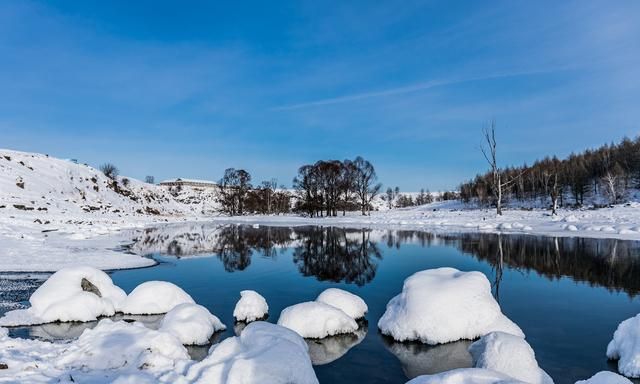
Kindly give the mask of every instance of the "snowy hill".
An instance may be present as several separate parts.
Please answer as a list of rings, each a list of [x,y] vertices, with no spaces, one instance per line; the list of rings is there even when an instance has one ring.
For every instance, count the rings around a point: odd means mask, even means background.
[[[175,197],[165,188],[124,177],[118,177],[116,182],[108,178],[100,171],[87,165],[77,164],[71,161],[56,158],[41,154],[4,150],[0,150],[0,210],[10,211],[38,211],[42,213],[61,214],[84,214],[88,213],[111,214],[119,216],[138,215],[192,215],[200,213],[203,208],[203,201],[209,200],[209,208],[214,200],[214,195],[186,189]]]

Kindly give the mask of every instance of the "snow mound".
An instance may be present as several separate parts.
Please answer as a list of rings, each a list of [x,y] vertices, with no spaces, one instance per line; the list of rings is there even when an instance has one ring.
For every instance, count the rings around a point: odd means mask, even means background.
[[[168,312],[179,304],[188,303],[194,304],[195,303],[191,296],[174,284],[162,281],[148,281],[139,285],[127,296],[122,308],[122,312],[126,314],[159,314]]]
[[[338,334],[350,333],[355,332],[358,328],[357,322],[343,311],[337,308],[321,302],[304,302],[286,308],[282,311],[278,320],[278,324],[294,331],[304,338],[322,338]]]
[[[264,297],[255,291],[251,290],[244,290],[240,292],[241,297],[234,308],[233,315],[236,321],[250,322],[265,318],[268,313],[268,305]]]
[[[429,344],[445,343],[465,339],[474,339],[495,331],[500,331],[519,336],[525,336],[520,328],[505,316],[491,294],[491,286],[485,275],[479,272],[462,272],[452,268],[439,268],[418,272],[406,279],[401,293],[389,301],[385,312],[379,321],[378,326],[383,334],[390,336],[399,341],[419,341]]]
[[[473,359],[474,367],[488,369],[503,373],[521,381],[533,384],[552,384],[553,381],[550,376],[539,367],[533,350],[524,338],[501,332],[493,332],[484,336],[469,347],[469,351]]]
[[[169,311],[163,319],[159,330],[173,335],[179,339],[183,345],[200,345],[207,344],[211,336],[216,332],[227,328],[217,317],[213,315],[204,307],[198,304],[184,303],[178,305]]]
[[[617,374],[609,371],[602,371],[597,373],[589,379],[578,381],[574,384],[632,384],[632,382],[628,379],[623,376]]]
[[[322,292],[316,299],[316,301],[327,304],[340,309],[353,319],[363,318],[368,310],[367,304],[359,296],[338,288],[329,288]]]
[[[613,338],[608,345],[606,354],[609,359],[618,360],[618,371],[628,377],[636,378],[640,377],[640,313],[634,317],[628,319],[621,322],[614,333]]]
[[[171,368],[176,360],[188,360],[189,356],[187,350],[177,338],[167,333],[149,329],[138,323],[114,322],[108,319],[102,319],[95,328],[86,330],[77,341],[71,343],[67,350],[58,358],[55,364],[67,368],[98,370],[121,369],[127,366],[134,368],[144,367],[148,369]]]
[[[406,384],[499,384],[511,384],[522,383],[522,382],[500,373],[486,369],[474,368],[461,368],[437,374],[419,376],[407,382]]]
[[[94,321],[101,316],[112,316],[121,308],[126,296],[125,292],[114,284],[109,276],[104,272],[94,268],[85,266],[62,268],[49,277],[30,297],[31,307],[9,312],[0,320],[0,325],[9,326],[40,324],[58,321],[66,322],[73,321]]]
[[[274,384],[285,383],[308,384],[317,384],[318,382],[309,357],[305,341],[296,333],[286,328],[261,321],[249,323],[239,336],[228,338],[214,347],[205,359],[191,366],[186,374],[187,380],[205,383],[234,384],[262,384],[267,383]]]

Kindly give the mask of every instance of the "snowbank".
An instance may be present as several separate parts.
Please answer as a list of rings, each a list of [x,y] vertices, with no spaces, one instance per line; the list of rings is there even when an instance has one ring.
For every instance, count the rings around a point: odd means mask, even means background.
[[[390,336],[399,341],[410,341],[415,340],[430,344],[446,343],[462,339],[474,339],[492,332],[500,331],[519,336],[525,336],[520,328],[500,312],[500,307],[491,294],[490,282],[481,272],[462,272],[452,268],[438,268],[415,273],[405,280],[402,292],[389,302],[385,312],[377,324],[383,334]]]
[[[179,287],[172,283],[161,281],[148,281],[137,286],[126,298],[122,307],[122,312],[126,314],[159,314],[168,312],[179,304],[188,303],[194,304],[195,303],[191,296],[189,295]]]
[[[268,314],[268,305],[264,297],[255,291],[251,290],[244,290],[240,292],[241,297],[234,308],[233,315],[236,321],[250,322],[265,318]]]
[[[322,338],[338,334],[355,332],[358,328],[357,322],[343,311],[330,305],[318,302],[304,302],[286,308],[282,311],[278,320],[278,324],[294,331],[304,338]]]
[[[359,319],[364,317],[368,310],[367,304],[359,296],[338,288],[329,288],[324,291],[317,297],[316,301],[324,303],[340,309],[353,319]]]
[[[183,345],[200,345],[207,344],[214,333],[226,329],[226,327],[217,317],[213,315],[204,307],[197,304],[185,303],[176,306],[167,313],[163,319],[159,330],[173,335],[179,339]]]
[[[301,337],[289,329],[261,321],[249,323],[240,336],[226,339],[214,347],[206,358],[190,367],[186,374],[187,382],[194,382],[228,384],[277,384],[281,383],[312,384],[318,384],[307,350],[307,345]]]
[[[73,321],[93,321],[102,316],[111,316],[121,309],[126,297],[125,291],[114,285],[108,274],[94,268],[84,266],[64,268],[50,276],[30,297],[31,307],[9,312],[0,320],[0,325],[9,326],[39,324],[60,321],[64,322]]]
[[[609,371],[602,371],[597,373],[589,379],[578,381],[574,384],[632,384],[632,382],[628,379],[623,376],[617,374]]]
[[[634,317],[628,319],[621,322],[614,333],[613,338],[607,347],[606,355],[609,359],[618,360],[618,371],[628,377],[636,378],[640,377],[640,313]]]
[[[489,370],[477,368],[463,368],[432,375],[425,375],[417,377],[407,382],[406,384],[499,384],[520,384],[522,382],[500,373]]]
[[[524,338],[501,332],[493,332],[484,336],[469,347],[469,351],[472,355],[474,367],[488,369],[505,374],[521,381],[532,384],[553,384],[553,381],[549,375],[539,367],[533,350]]]

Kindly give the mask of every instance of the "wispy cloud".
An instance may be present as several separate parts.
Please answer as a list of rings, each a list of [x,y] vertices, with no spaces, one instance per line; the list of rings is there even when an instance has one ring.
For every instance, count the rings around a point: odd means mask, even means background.
[[[327,98],[304,102],[278,106],[269,109],[273,111],[284,111],[301,109],[313,107],[345,103],[366,99],[399,95],[428,90],[433,88],[461,84],[471,82],[516,77],[538,75],[570,70],[575,68],[567,67],[560,67],[532,70],[497,73],[485,75],[445,79],[439,79],[420,82],[399,87],[390,88],[376,91],[372,91],[350,94],[331,98]]]

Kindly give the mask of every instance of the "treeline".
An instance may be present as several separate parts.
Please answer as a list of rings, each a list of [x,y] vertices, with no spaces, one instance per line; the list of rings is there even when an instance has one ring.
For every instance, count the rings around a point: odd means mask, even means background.
[[[383,186],[377,182],[377,177],[374,166],[368,161],[359,156],[352,160],[338,160],[318,161],[314,164],[304,165],[299,168],[298,174],[292,182],[297,195],[295,207],[295,211],[307,214],[312,217],[335,216],[342,210],[343,216],[346,211],[360,210],[363,216],[369,213],[372,209],[371,202],[380,191]]]
[[[381,184],[377,182],[377,176],[373,165],[361,157],[351,160],[322,160],[310,165],[304,165],[298,169],[298,174],[293,180],[294,194],[283,186],[278,189],[276,180],[264,181],[256,187],[251,184],[251,175],[246,170],[230,168],[226,170],[218,185],[218,200],[224,213],[231,215],[256,214],[279,214],[293,211],[306,214],[312,217],[337,216],[338,212],[355,211],[359,210],[364,216],[372,210],[371,202],[381,189]]]
[[[401,193],[399,187],[392,188],[388,187],[382,198],[386,203],[389,209],[398,208],[404,208],[429,204],[435,201],[442,201],[458,199],[458,194],[451,191],[444,192],[435,196],[430,193],[428,189],[426,191],[423,187],[417,195],[407,194]]]
[[[282,214],[290,212],[291,206],[292,194],[283,187],[277,188],[277,181],[273,179],[269,181],[264,181],[259,185],[254,187],[251,183],[251,175],[246,170],[240,169],[229,168],[225,170],[224,175],[218,184],[218,201],[221,205],[222,211],[230,215],[257,214]]]
[[[550,203],[554,211],[559,206],[582,206],[585,202],[585,197],[606,197],[610,204],[622,202],[626,197],[630,188],[640,188],[640,136],[634,140],[626,138],[617,144],[609,144],[577,154],[573,154],[562,160],[555,157],[550,157],[537,161],[533,165],[500,169],[498,175],[490,171],[460,185],[460,199],[466,202],[476,200],[482,204],[495,204],[499,191],[505,198],[523,201],[539,199],[542,203]],[[503,190],[497,191],[495,185],[501,185]],[[502,184],[494,182],[502,179]]]

